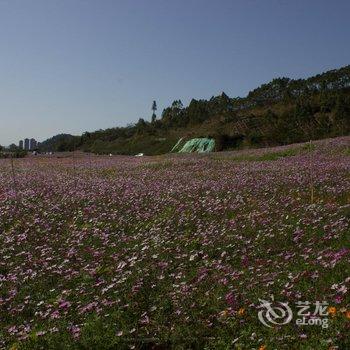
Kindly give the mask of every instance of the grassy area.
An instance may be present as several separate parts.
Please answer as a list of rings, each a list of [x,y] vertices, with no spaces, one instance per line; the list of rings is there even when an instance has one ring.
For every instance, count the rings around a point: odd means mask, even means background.
[[[228,160],[240,162],[249,161],[255,162],[256,161],[274,161],[283,158],[295,156],[305,154],[313,151],[317,148],[314,144],[308,145],[310,144],[305,144],[305,145],[298,147],[287,148],[283,150],[277,151],[265,152],[260,149],[257,151],[261,154],[239,154],[231,156],[224,156],[219,154],[213,156],[214,159],[221,160]]]

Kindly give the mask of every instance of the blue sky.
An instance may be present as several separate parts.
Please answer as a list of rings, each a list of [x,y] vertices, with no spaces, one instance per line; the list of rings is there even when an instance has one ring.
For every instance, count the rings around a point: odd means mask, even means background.
[[[230,96],[244,96],[250,90],[277,76],[304,77],[350,64],[350,27],[348,18],[350,11],[350,1],[295,0],[291,1],[278,0],[225,0],[178,0],[174,1],[158,0],[0,0],[0,144],[6,145],[26,137],[34,137],[41,140],[62,132],[76,134],[135,122],[141,117],[150,120],[152,100],[157,100],[159,113],[175,99],[180,99],[186,104],[193,98],[209,98],[224,91]]]

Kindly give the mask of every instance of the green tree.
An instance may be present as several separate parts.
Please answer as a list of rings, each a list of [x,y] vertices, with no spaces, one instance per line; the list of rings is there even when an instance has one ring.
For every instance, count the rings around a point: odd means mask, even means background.
[[[156,101],[153,101],[152,106],[152,108],[151,108],[153,112],[154,115],[157,109],[157,106]]]
[[[346,97],[340,94],[337,99],[334,112],[333,125],[333,129],[336,135],[343,135],[347,134],[350,130],[350,101],[349,97]]]
[[[153,101],[151,109],[153,113],[152,112],[151,122],[154,123],[155,123],[156,119],[156,113],[155,113],[157,109],[157,106],[156,101]]]

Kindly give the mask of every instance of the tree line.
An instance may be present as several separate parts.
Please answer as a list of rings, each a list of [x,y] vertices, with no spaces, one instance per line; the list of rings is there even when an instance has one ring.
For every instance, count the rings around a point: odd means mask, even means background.
[[[157,108],[155,100],[152,105],[152,114],[150,122],[140,117],[137,123],[131,125],[92,132],[85,132],[82,136],[61,135],[42,143],[41,147],[55,151],[70,151],[74,149],[80,149],[100,153],[112,152],[119,153],[128,153],[123,144],[143,143],[146,148],[150,140],[157,140],[162,136],[166,136],[176,130],[181,130],[184,135],[189,128],[193,131],[206,123],[211,123],[211,127],[205,135],[200,130],[195,136],[212,136],[222,140],[224,150],[225,143],[231,147],[243,141],[247,144],[258,145],[277,145],[348,134],[350,130],[350,66],[326,72],[307,79],[301,79],[295,80],[283,77],[275,79],[253,90],[244,98],[231,98],[224,93],[207,100],[200,100],[192,99],[186,108],[180,99],[176,100],[168,107],[164,109],[159,119],[154,115]]]

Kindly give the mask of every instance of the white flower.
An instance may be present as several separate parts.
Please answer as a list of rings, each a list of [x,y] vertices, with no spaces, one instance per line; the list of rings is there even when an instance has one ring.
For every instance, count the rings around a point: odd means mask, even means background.
[[[348,290],[346,286],[344,285],[342,285],[338,290],[339,293],[346,294],[347,290]]]

